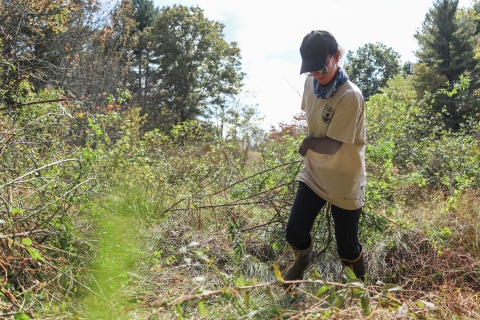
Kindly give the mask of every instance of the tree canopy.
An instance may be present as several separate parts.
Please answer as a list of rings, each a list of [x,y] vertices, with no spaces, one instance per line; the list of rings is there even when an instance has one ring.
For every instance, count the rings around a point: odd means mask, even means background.
[[[350,78],[362,91],[364,98],[367,99],[372,95],[378,92],[380,88],[386,85],[388,80],[399,74],[401,70],[400,59],[399,53],[381,43],[374,43],[376,44],[369,43],[358,49],[355,54],[352,50],[347,53],[346,60],[345,69]]]
[[[475,49],[478,40],[476,34],[476,24],[474,20],[467,17],[458,15],[457,9],[459,0],[436,0],[433,7],[426,15],[421,27],[414,35],[421,49],[415,53],[425,64],[435,66],[439,73],[446,76],[450,84],[454,83],[464,71],[472,69],[477,63],[474,57]]]
[[[151,123],[166,123],[177,124],[200,116],[209,117],[210,106],[222,104],[226,95],[234,95],[240,87],[244,74],[241,70],[240,51],[235,42],[229,43],[224,39],[223,30],[223,24],[210,20],[205,17],[201,8],[176,5],[172,7],[163,7],[151,31],[150,38],[153,43],[152,54],[149,59],[152,70],[152,79],[154,86],[152,97],[154,103],[147,106],[146,112],[153,118]]]
[[[450,92],[457,92],[457,88],[462,87],[464,91],[472,93],[476,86],[476,81],[469,81],[469,85],[465,86],[465,76],[470,77],[478,78],[478,72],[475,72],[478,61],[476,55],[478,45],[477,24],[475,15],[469,14],[458,8],[459,0],[435,0],[431,9],[427,13],[420,29],[413,35],[417,39],[420,49],[415,53],[420,60],[415,77],[419,80],[417,88],[423,88],[427,91],[437,90],[437,94],[432,106],[434,113],[441,113],[447,126],[451,128],[458,129],[461,124],[466,122],[467,116],[474,115],[479,109],[479,103],[475,95],[467,94],[446,94]],[[443,88],[438,85],[443,76],[447,80]]]
[[[134,17],[137,23],[136,30],[139,31],[143,31],[147,27],[152,26],[156,19],[159,11],[154,5],[152,0],[131,0],[134,7],[135,11]]]

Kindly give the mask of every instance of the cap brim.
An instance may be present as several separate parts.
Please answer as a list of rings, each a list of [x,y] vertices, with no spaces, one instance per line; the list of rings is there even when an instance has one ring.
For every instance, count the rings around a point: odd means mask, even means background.
[[[316,58],[314,59],[302,60],[301,68],[300,73],[301,74],[308,72],[312,72],[321,70],[324,66],[325,66],[328,55],[324,55],[326,56]]]

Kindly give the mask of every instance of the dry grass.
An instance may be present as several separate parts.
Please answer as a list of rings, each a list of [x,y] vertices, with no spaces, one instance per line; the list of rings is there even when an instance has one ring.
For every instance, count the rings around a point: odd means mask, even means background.
[[[392,222],[365,247],[369,280],[365,288],[372,292],[370,303],[372,313],[366,316],[357,299],[348,300],[344,308],[336,310],[323,298],[314,297],[319,284],[301,284],[298,299],[290,302],[279,285],[271,285],[270,295],[263,289],[248,290],[250,309],[246,310],[246,298],[242,290],[237,290],[233,300],[227,301],[219,293],[222,288],[237,288],[239,281],[255,280],[260,285],[276,282],[272,266],[275,261],[283,268],[292,260],[289,254],[282,256],[286,248],[283,234],[285,219],[288,215],[290,197],[294,194],[294,185],[289,182],[290,192],[282,191],[281,182],[276,183],[271,190],[253,192],[261,179],[246,179],[244,185],[229,181],[218,190],[204,190],[180,201],[166,212],[144,234],[150,254],[143,264],[150,292],[145,291],[141,298],[147,310],[153,310],[154,316],[163,319],[176,318],[175,308],[166,304],[182,297],[190,297],[181,303],[188,319],[205,319],[209,318],[236,319],[243,314],[254,319],[317,318],[333,311],[331,318],[348,319],[398,319],[400,310],[408,310],[404,319],[430,319],[477,318],[480,314],[477,294],[480,290],[478,244],[479,217],[478,192],[468,192],[457,198],[454,207],[446,194],[411,188],[403,194],[404,202],[384,208],[393,221],[402,221],[402,226]],[[314,231],[317,252],[327,248],[313,263],[310,270],[316,270],[329,281],[338,281],[341,267],[335,252],[335,243],[328,240],[325,216],[322,215]],[[378,297],[383,287],[376,285],[377,281],[398,283],[404,290],[392,293],[391,300]],[[209,316],[204,316],[199,312],[198,303],[202,298]],[[232,189],[245,192],[241,199],[232,200]],[[198,296],[208,291],[217,293],[202,297]],[[243,181],[244,177],[239,174],[236,181]]]
[[[391,235],[378,242],[375,248],[371,248],[368,253],[369,269],[372,276],[372,281],[380,280],[384,282],[392,282],[401,285],[404,290],[399,297],[403,301],[409,301],[413,302],[422,300],[434,303],[436,307],[435,319],[442,319],[465,318],[475,319],[480,318],[480,305],[479,301],[480,283],[480,259],[478,247],[479,243],[480,225],[479,191],[468,191],[457,198],[454,208],[449,209],[449,197],[442,193],[423,193],[421,202],[416,202],[404,206],[395,212],[393,219],[414,227],[408,228],[393,224],[391,228]]]
[[[326,301],[313,297],[319,286],[306,284],[299,287],[299,298],[285,304],[285,295],[280,287],[271,287],[272,298],[268,298],[262,290],[251,292],[251,304],[277,310],[278,317],[269,312],[269,318],[312,319],[333,312],[331,317],[339,319],[399,319],[402,311],[406,312],[403,319],[456,319],[480,318],[480,306],[478,302],[480,289],[480,261],[475,250],[478,220],[474,220],[478,214],[477,193],[467,193],[459,199],[456,211],[444,210],[447,200],[437,195],[429,195],[436,201],[424,201],[431,204],[426,207],[403,207],[397,212],[407,224],[416,224],[416,229],[412,230],[392,224],[390,228],[390,235],[378,240],[375,248],[366,248],[369,278],[368,290],[381,293],[381,286],[375,285],[377,280],[387,283],[396,283],[404,289],[394,293],[395,303],[372,295],[370,303],[372,314],[366,315],[356,299],[347,302],[344,308],[339,310],[331,307]],[[228,285],[219,273],[241,276],[247,279],[255,278],[261,283],[275,281],[271,267],[273,262],[288,263],[289,257],[273,250],[269,241],[257,236],[264,233],[248,232],[242,240],[246,256],[235,263],[232,240],[228,236],[227,225],[218,221],[213,229],[204,225],[194,228],[192,223],[188,223],[192,216],[185,213],[175,216],[175,222],[169,225],[174,231],[159,231],[160,238],[173,247],[184,246],[193,241],[199,243],[198,247],[207,252],[214,265],[210,266],[201,260],[193,260],[191,264],[180,261],[170,266],[165,265],[156,269],[154,278],[157,285],[155,292],[156,298],[150,298],[148,305],[157,308],[177,297],[205,290],[217,290]],[[315,269],[325,276],[337,280],[340,268],[332,246],[313,263],[311,270]],[[204,300],[212,314],[223,314],[225,319],[233,319],[238,310],[217,295]],[[203,319],[197,308],[198,300],[183,303],[185,312],[193,319]],[[162,319],[174,316],[174,312],[165,310],[157,315]],[[451,233],[441,233],[448,225]],[[204,277],[203,281],[191,281],[196,277]],[[254,224],[243,220],[244,227]]]

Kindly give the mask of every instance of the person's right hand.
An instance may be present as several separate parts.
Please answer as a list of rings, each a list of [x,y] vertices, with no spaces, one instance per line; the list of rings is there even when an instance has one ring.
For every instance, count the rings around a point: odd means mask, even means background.
[[[304,138],[300,146],[299,147],[298,151],[302,156],[303,157],[305,156],[309,148],[308,149],[308,145],[310,141],[309,137],[305,137],[307,138]]]

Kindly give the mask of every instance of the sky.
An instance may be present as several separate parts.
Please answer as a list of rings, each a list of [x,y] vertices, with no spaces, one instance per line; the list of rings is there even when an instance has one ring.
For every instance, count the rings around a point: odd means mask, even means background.
[[[263,126],[266,130],[283,122],[291,122],[294,115],[300,112],[301,97],[305,76],[299,74],[301,60],[299,49],[303,37],[312,30],[326,30],[332,33],[345,52],[354,51],[368,43],[382,43],[400,54],[402,62],[416,62],[414,52],[419,48],[414,36],[415,32],[420,29],[426,13],[433,7],[434,0],[314,0],[279,1],[253,0],[154,0],[154,5],[160,8],[177,4],[188,6],[197,5],[204,10],[205,16],[209,19],[221,22],[224,26],[225,39],[229,42],[237,42],[242,54],[242,69],[247,75],[244,81],[244,87],[254,95],[244,103],[257,104],[260,115],[264,117]],[[459,7],[472,7],[471,0],[459,0]]]

